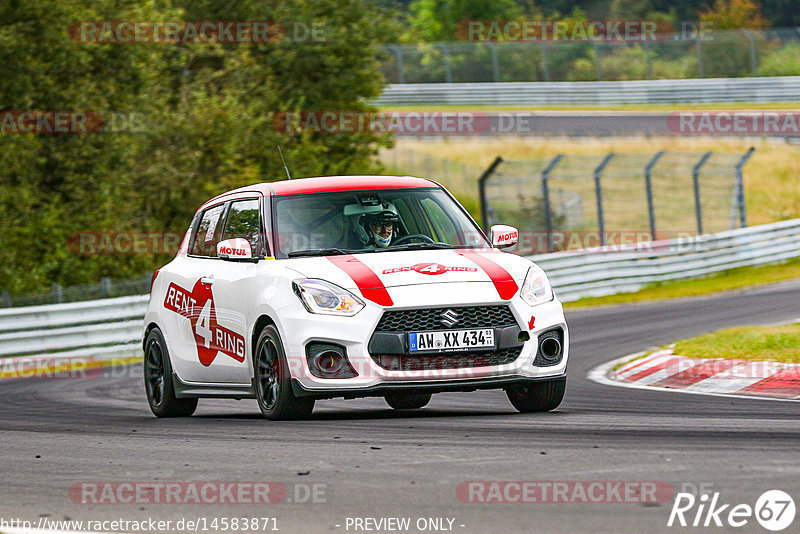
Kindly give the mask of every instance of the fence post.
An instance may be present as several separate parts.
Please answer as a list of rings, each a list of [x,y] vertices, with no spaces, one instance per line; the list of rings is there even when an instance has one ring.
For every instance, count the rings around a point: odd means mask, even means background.
[[[705,78],[703,59],[702,42],[700,38],[700,32],[697,32],[697,35],[695,39],[697,51],[698,65],[698,78]]]
[[[111,293],[111,279],[108,277],[102,277],[101,280],[101,287],[104,297],[109,297]]]
[[[405,84],[404,62],[402,49],[396,45],[389,45],[389,48],[393,51],[395,58],[397,66],[398,84]]]
[[[548,244],[547,249],[548,252],[553,252],[553,233],[552,214],[550,202],[548,181],[550,173],[558,164],[564,156],[563,154],[557,154],[550,162],[541,174],[543,200],[545,211],[546,227]]]
[[[547,57],[547,48],[548,48],[546,44],[539,44],[538,47],[541,52],[541,62],[542,74],[545,81],[550,81],[549,67]]]
[[[486,182],[503,160],[500,156],[497,156],[487,169],[483,173],[478,180],[479,188],[479,194],[481,221],[484,231],[488,232],[489,227],[488,214],[488,201],[486,197]]]
[[[649,223],[652,240],[656,240],[656,230],[653,195],[651,175],[652,170],[659,160],[665,153],[667,151],[659,151],[647,164],[644,171],[648,209]]]
[[[606,246],[606,239],[604,225],[604,219],[602,199],[601,176],[602,172],[614,156],[616,154],[612,152],[607,154],[601,163],[595,168],[594,173],[595,188],[597,207],[598,227],[601,238],[601,245]]]
[[[592,49],[594,57],[594,63],[596,74],[598,81],[603,81],[603,72],[601,63],[601,59],[599,51],[601,45],[592,43]]]
[[[61,285],[56,283],[52,283],[52,291],[55,303],[63,303],[63,290]]]
[[[736,173],[737,203],[739,211],[740,227],[747,227],[747,218],[745,201],[743,179],[743,167],[748,161],[756,149],[752,146],[742,157],[737,164],[735,169]]]
[[[751,68],[751,76],[757,76],[758,67],[757,60],[757,56],[754,38],[751,32],[747,30],[743,29],[742,32],[746,37],[748,41],[749,52]]]
[[[698,232],[698,236],[703,234],[702,217],[702,211],[700,194],[699,175],[700,170],[714,152],[710,151],[704,154],[701,158],[694,166],[692,171],[693,183],[694,187],[695,207]]]
[[[493,76],[493,82],[500,82],[500,75],[499,60],[497,52],[497,48],[495,43],[487,41],[488,42],[483,43],[489,48],[491,57]]]
[[[445,43],[437,43],[436,46],[438,48],[442,51],[445,68],[445,79],[446,83],[451,83],[453,82],[451,61],[450,60],[449,49]]]
[[[2,303],[4,307],[11,307],[12,303],[10,294],[8,290],[4,290],[0,296],[1,300],[2,298]]]

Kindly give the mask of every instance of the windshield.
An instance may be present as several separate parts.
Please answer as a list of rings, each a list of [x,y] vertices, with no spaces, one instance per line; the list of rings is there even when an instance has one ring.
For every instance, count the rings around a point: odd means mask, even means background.
[[[483,234],[468,215],[442,189],[394,189],[304,194],[273,198],[274,228],[277,246],[277,256],[282,258],[306,255],[324,255],[373,252],[419,248],[473,248],[489,246]]]

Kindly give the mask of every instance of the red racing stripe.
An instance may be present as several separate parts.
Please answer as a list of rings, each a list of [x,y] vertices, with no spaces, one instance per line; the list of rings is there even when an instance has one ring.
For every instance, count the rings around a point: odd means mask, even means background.
[[[457,252],[462,256],[470,260],[483,270],[491,279],[501,299],[505,300],[509,300],[515,295],[519,288],[511,275],[502,267],[488,258],[471,249],[468,249]]]
[[[353,280],[360,291],[365,298],[383,306],[392,306],[393,302],[385,287],[378,277],[372,270],[353,255],[327,256],[332,263],[344,271]]]

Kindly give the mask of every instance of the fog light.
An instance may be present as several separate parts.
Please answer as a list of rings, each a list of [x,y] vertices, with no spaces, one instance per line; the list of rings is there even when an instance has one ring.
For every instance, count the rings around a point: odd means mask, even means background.
[[[536,366],[551,366],[560,363],[563,357],[563,347],[564,333],[562,328],[558,327],[538,334],[538,343],[537,352],[533,364]]]
[[[549,360],[553,360],[559,356],[561,352],[561,344],[557,339],[553,338],[547,338],[542,341],[540,346],[542,355]]]
[[[338,372],[342,368],[344,361],[344,357],[339,351],[327,350],[314,356],[314,363],[316,367],[326,374],[332,374]]]
[[[306,351],[308,366],[312,375],[319,378],[351,378],[359,375],[350,364],[347,358],[345,348],[334,344],[318,342],[311,342],[306,347]]]

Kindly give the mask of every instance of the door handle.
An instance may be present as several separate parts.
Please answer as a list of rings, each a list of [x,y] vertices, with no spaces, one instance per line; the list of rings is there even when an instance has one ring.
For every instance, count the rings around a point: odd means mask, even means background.
[[[201,277],[200,282],[204,285],[212,285],[214,281],[214,279],[213,275],[208,275],[210,276]]]

